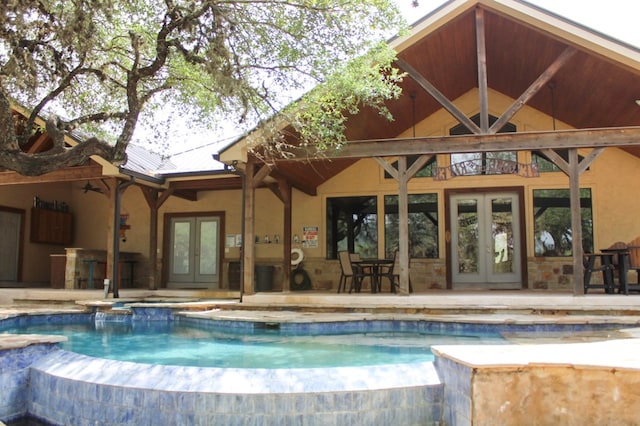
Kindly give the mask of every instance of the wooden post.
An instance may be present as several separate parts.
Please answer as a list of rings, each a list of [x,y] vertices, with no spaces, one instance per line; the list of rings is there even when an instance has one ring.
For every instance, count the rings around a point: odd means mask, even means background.
[[[399,288],[400,294],[409,294],[409,236],[408,213],[408,188],[407,165],[407,158],[401,155],[398,159],[398,171],[399,193],[398,199],[399,217],[399,253],[400,257],[399,262],[400,269],[399,274]]]
[[[278,182],[279,189],[284,205],[284,218],[283,241],[283,284],[282,286],[283,292],[290,292],[291,272],[291,261],[292,239],[292,189],[290,184],[284,179],[279,179]]]
[[[576,148],[572,148],[568,150],[569,168],[570,194],[570,202],[572,235],[573,266],[574,282],[574,296],[579,296],[584,295],[584,282],[582,232],[580,196],[579,179],[580,174],[579,169],[579,162],[578,153]]]
[[[255,164],[251,159],[247,162],[245,172],[244,205],[244,223],[243,260],[242,264],[243,268],[241,293],[250,295],[255,294],[254,272],[255,264],[255,189],[254,178]]]
[[[116,223],[116,217],[119,216],[119,211],[116,211],[117,207],[116,199],[118,190],[117,189],[118,184],[116,178],[110,179],[109,183],[110,191],[106,194],[109,199],[109,207],[108,218],[110,219],[107,223],[107,246],[105,278],[109,279],[111,288],[110,287],[110,292],[113,288],[114,278],[113,272],[114,272],[113,264],[114,266],[114,252],[116,248],[117,241],[117,229],[115,229]],[[119,217],[117,222],[119,225]]]

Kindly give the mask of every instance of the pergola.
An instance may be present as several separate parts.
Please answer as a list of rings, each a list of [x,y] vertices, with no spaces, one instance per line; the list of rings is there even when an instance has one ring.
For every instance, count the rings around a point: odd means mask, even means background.
[[[284,203],[285,227],[283,254],[284,290],[289,290],[289,267],[291,256],[291,187],[314,196],[317,186],[362,158],[372,158],[399,183],[400,292],[408,295],[409,268],[407,183],[436,154],[500,151],[540,151],[569,177],[573,253],[574,295],[584,295],[583,279],[579,185],[581,175],[605,148],[620,148],[640,157],[640,117],[635,100],[640,94],[640,53],[637,49],[609,39],[555,15],[518,1],[461,0],[449,2],[417,24],[410,35],[390,42],[398,52],[397,66],[408,75],[402,83],[403,97],[388,104],[396,120],[389,123],[375,117],[375,112],[365,109],[350,119],[347,129],[348,142],[339,151],[327,153],[327,159],[310,159],[310,153],[302,149],[291,153],[292,157],[267,165],[248,153],[245,166],[243,279],[245,292],[253,294],[255,188],[270,176],[273,190]],[[455,136],[396,138],[399,134],[442,107],[469,130],[469,135]],[[551,116],[572,126],[577,130],[498,133],[526,104]],[[473,88],[478,90],[479,126],[469,119],[452,101]],[[498,91],[516,100],[489,126],[489,90]],[[579,160],[578,149],[592,149],[587,156]],[[408,167],[407,156],[420,156]],[[568,153],[568,161],[560,154],[560,150]],[[397,166],[390,162],[389,158],[397,159]],[[584,103],[587,96],[595,103]]]

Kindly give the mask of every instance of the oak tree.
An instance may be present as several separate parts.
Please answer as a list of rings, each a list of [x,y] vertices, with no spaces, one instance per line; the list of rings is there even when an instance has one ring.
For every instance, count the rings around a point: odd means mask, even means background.
[[[81,164],[96,154],[116,164],[124,162],[126,149],[142,123],[158,115],[167,114],[166,126],[209,126],[216,120],[235,119],[244,129],[262,122],[272,122],[277,111],[294,127],[300,143],[313,145],[319,152],[342,141],[345,116],[366,104],[388,116],[383,100],[398,96],[397,80],[402,77],[392,68],[393,54],[383,40],[401,29],[403,22],[391,0],[3,0],[0,7],[0,168],[28,175],[38,175],[64,167]],[[29,153],[24,149],[31,137],[46,130],[54,145],[44,152]],[[268,133],[276,156],[287,149],[274,133]],[[16,108],[26,112],[26,118],[16,125]],[[65,137],[73,136],[74,144],[65,143]],[[305,95],[291,107],[291,101]],[[180,140],[162,141],[173,145]],[[319,88],[306,93],[312,85]],[[47,119],[43,126],[38,117]]]

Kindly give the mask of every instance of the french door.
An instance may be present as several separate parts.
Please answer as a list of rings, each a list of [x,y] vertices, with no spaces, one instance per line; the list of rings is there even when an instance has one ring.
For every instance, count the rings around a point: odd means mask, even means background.
[[[169,221],[169,264],[168,287],[175,288],[199,288],[214,289],[219,287],[220,277],[219,267],[220,263],[220,218],[216,216],[204,216],[200,217],[172,217]]]
[[[450,196],[451,274],[452,287],[459,289],[507,289],[522,288],[520,218],[519,193],[503,192],[505,193],[481,193],[455,194]]]

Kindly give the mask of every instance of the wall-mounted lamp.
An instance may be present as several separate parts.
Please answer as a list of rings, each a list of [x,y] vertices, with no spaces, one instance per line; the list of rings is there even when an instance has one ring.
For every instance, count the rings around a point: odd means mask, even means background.
[[[120,214],[120,219],[119,234],[122,241],[122,242],[126,242],[126,231],[130,229],[130,225],[127,224],[127,219],[128,221],[129,215],[127,214]]]
[[[636,99],[638,100],[635,100],[636,105],[640,106],[640,99]]]

